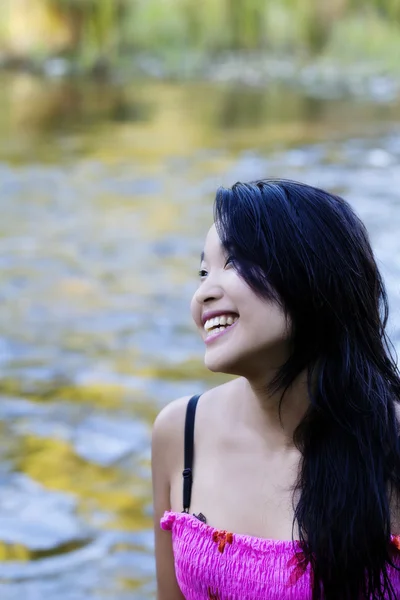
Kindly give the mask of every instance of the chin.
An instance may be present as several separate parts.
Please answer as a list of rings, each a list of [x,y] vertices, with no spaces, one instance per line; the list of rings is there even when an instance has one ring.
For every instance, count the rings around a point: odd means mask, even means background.
[[[236,351],[231,347],[228,353],[226,347],[224,352],[222,349],[214,347],[206,350],[204,357],[204,365],[210,371],[216,373],[220,373],[237,377],[243,377],[249,380],[263,378],[266,374],[267,365],[271,365],[272,359],[270,355],[263,349],[248,349],[242,347],[240,351]],[[287,358],[285,353],[278,361],[279,366],[284,363]],[[274,353],[275,361],[278,353],[275,345],[274,348]]]
[[[218,356],[217,353],[210,352],[206,352],[204,359],[204,363],[207,369],[212,372],[217,373],[222,373],[232,375],[238,375],[237,370],[238,368],[237,361],[231,359],[227,359],[226,355],[224,356]]]

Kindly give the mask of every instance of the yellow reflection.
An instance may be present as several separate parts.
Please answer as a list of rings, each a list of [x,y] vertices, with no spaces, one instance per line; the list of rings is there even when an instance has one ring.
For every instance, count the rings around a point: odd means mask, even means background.
[[[60,401],[64,400],[70,402],[94,405],[98,408],[109,409],[115,408],[121,404],[126,394],[126,390],[122,384],[92,383],[92,384],[77,386],[78,387],[70,386],[62,387],[55,390],[53,399]]]
[[[0,541],[0,561],[26,561],[30,560],[30,551],[24,546],[20,544],[8,544]]]
[[[152,84],[146,86],[146,93],[141,96],[142,100],[148,103],[156,109],[152,114],[152,119],[148,121],[138,121],[134,123],[127,123],[117,126],[113,124],[112,145],[110,141],[109,131],[99,132],[97,147],[93,148],[92,157],[107,163],[113,162],[117,148],[121,157],[121,148],[126,161],[135,158],[145,163],[149,161],[159,160],[175,156],[187,156],[199,148],[204,147],[207,137],[203,119],[193,118],[192,107],[185,91],[179,86],[168,84],[160,83],[156,85]]]
[[[101,382],[78,386],[58,386],[57,382],[44,382],[41,388],[40,382],[37,383],[37,391],[34,393],[26,393],[20,380],[9,377],[1,381],[0,388],[0,393],[17,397],[23,397],[36,402],[64,401],[82,404],[87,404],[96,406],[97,408],[110,409],[116,408],[121,405],[127,392],[122,384],[109,384]]]
[[[145,581],[145,577],[140,580],[134,579],[129,579],[125,577],[126,578],[119,578],[116,580],[116,584],[121,591],[128,591],[130,592],[142,589],[143,585]]]
[[[132,472],[128,478],[120,472],[117,467],[111,467],[105,468],[85,461],[77,456],[70,444],[60,440],[39,438],[33,435],[27,435],[21,441],[20,453],[21,457],[16,468],[48,488],[77,495],[79,502],[79,511],[90,518],[90,513],[100,511],[110,516],[106,526],[126,530],[141,530],[151,527],[151,519],[145,515],[145,506],[150,501],[149,497],[136,496],[133,490],[137,488],[143,490],[143,480]]]

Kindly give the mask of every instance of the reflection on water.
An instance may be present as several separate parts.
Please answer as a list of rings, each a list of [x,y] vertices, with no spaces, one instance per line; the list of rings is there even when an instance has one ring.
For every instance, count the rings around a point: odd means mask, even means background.
[[[199,84],[186,85],[138,82],[112,87],[86,82],[45,82],[26,75],[3,78],[0,117],[0,206],[3,216],[0,226],[1,285],[0,362],[2,373],[0,413],[0,476],[2,480],[0,531],[0,574],[2,599],[50,597],[60,600],[153,598],[155,589],[151,524],[150,427],[160,407],[175,397],[201,390],[224,379],[206,372],[201,362],[202,348],[190,320],[189,301],[196,284],[196,271],[204,234],[212,220],[212,199],[217,185],[271,175],[292,177],[335,190],[349,198],[368,225],[386,279],[393,310],[391,328],[395,344],[399,343],[398,317],[400,272],[399,203],[400,175],[399,104],[381,106],[360,102],[316,100],[273,85],[265,91]]]
[[[293,144],[323,141],[328,138],[340,139],[382,131],[384,124],[388,129],[400,114],[400,104],[392,102],[377,104],[360,100],[326,100],[306,95],[273,82],[264,90],[248,88],[234,84],[189,83],[184,85],[137,81],[125,85],[91,81],[47,81],[30,74],[12,76],[3,74],[0,78],[2,93],[0,100],[0,158],[6,161],[60,163],[69,160],[75,161],[77,155],[108,162],[141,161],[141,171],[144,165],[149,168],[151,162],[176,158],[181,167],[190,156],[202,150],[242,151],[249,148],[267,151]]]

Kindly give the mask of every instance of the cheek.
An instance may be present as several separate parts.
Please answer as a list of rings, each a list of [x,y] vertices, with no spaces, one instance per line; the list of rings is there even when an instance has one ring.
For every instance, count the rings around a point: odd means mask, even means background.
[[[281,312],[279,308],[275,307],[276,308],[269,313],[266,318],[267,328],[266,334],[273,340],[280,341],[287,340],[290,335],[290,329],[287,322],[285,315]]]
[[[281,308],[277,304],[272,304],[268,306],[255,302],[252,306],[248,306],[249,310],[248,314],[251,321],[251,329],[255,340],[257,340],[261,343],[267,341],[271,343],[289,339],[291,326]]]
[[[192,317],[196,325],[199,327],[202,325],[201,322],[201,312],[199,303],[196,300],[194,295],[193,297],[190,304],[190,308]]]

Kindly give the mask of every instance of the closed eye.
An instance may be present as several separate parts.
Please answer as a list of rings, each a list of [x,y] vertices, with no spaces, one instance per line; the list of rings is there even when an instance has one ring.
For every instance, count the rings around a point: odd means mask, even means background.
[[[225,268],[234,262],[233,256],[229,256],[226,261],[224,267]]]

